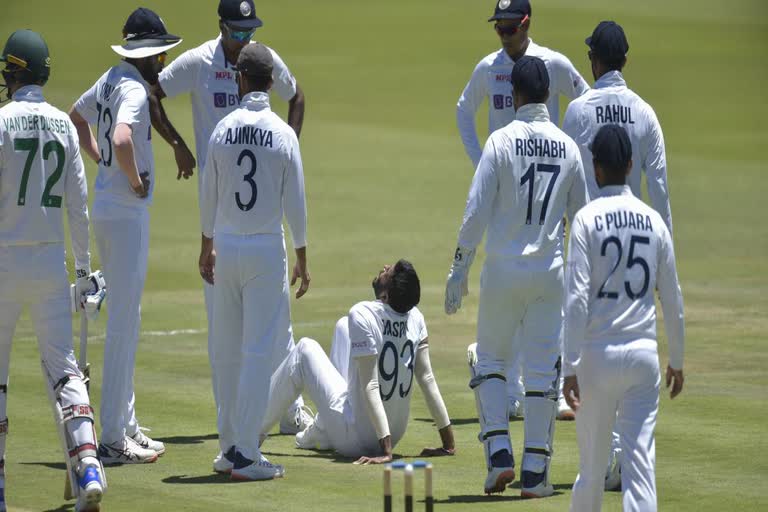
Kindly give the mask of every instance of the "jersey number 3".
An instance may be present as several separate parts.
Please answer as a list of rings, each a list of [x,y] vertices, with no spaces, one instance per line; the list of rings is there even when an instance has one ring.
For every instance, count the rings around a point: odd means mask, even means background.
[[[414,362],[415,357],[414,344],[411,340],[407,340],[399,354],[396,345],[390,341],[385,342],[378,361],[378,368],[381,379],[385,382],[392,383],[387,393],[385,392],[383,383],[380,383],[380,395],[383,401],[388,401],[394,394],[397,388],[401,399],[409,395],[412,386]],[[400,365],[400,358],[407,357],[406,368],[409,370],[410,374],[407,380],[407,389],[401,382],[398,387],[398,377]],[[390,366],[388,360],[391,361],[391,372],[386,368]]]
[[[235,200],[237,205],[240,210],[246,212],[252,209],[256,203],[258,190],[256,182],[253,179],[257,169],[257,163],[256,158],[253,152],[245,148],[240,154],[237,161],[238,166],[242,166],[244,159],[248,158],[251,162],[250,171],[244,175],[243,179],[251,188],[250,198],[247,203],[243,203],[240,192],[235,192]]]
[[[61,143],[55,140],[51,140],[43,146],[42,156],[43,160],[48,161],[51,153],[55,153],[57,162],[55,169],[48,179],[45,186],[41,202],[41,206],[46,207],[61,208],[62,197],[51,193],[53,188],[59,180],[63,172],[66,156],[64,148]],[[40,140],[36,138],[18,138],[13,141],[15,151],[28,153],[26,158],[21,180],[17,203],[20,207],[26,205],[26,197],[29,175],[40,145]]]

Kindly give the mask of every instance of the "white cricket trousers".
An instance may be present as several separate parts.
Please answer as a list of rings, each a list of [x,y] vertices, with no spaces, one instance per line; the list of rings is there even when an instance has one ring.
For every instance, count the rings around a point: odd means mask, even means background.
[[[659,399],[660,374],[656,340],[640,339],[629,343],[612,345],[585,345],[582,349],[581,360],[577,368],[577,378],[580,390],[581,406],[576,413],[576,425],[580,456],[579,473],[574,484],[570,510],[574,512],[596,512],[601,510],[606,465],[608,461],[612,427],[616,421],[623,454],[621,473],[624,512],[653,512],[657,510],[655,475],[655,440],[654,435]]]
[[[103,443],[107,444],[121,441],[126,435],[133,436],[138,432],[139,426],[135,412],[134,377],[135,358],[139,340],[140,324],[140,304],[146,278],[149,240],[149,210],[144,207],[129,207],[101,202],[96,200],[93,207],[92,222],[108,294],[108,311],[102,380],[100,415]]]
[[[72,334],[72,319],[68,277],[65,264],[65,250],[63,242],[25,246],[10,246],[0,247],[0,386],[0,460],[4,459],[7,427],[7,392],[11,347],[16,325],[24,305],[29,306],[41,357],[50,376],[56,382],[67,376],[79,377],[71,380],[70,403],[88,404],[88,394],[82,382],[73,349]]]
[[[282,363],[272,377],[270,385],[270,405],[264,422],[263,431],[268,432],[277,422],[283,409],[297,396],[302,392],[307,392],[317,409],[316,426],[325,436],[325,441],[338,453],[347,457],[358,457],[379,451],[379,446],[365,446],[360,442],[355,429],[354,414],[348,396],[348,383],[317,342],[309,338],[302,338],[297,344],[295,349]],[[344,351],[343,343],[339,350]]]
[[[218,426],[220,447],[224,453],[233,445],[245,458],[258,460],[260,430],[268,404],[270,379],[274,365],[275,352],[282,351],[292,342],[289,289],[287,281],[287,259],[283,235],[230,235],[217,233],[214,237],[216,260],[214,275],[214,339],[211,352],[213,372],[218,400]]]

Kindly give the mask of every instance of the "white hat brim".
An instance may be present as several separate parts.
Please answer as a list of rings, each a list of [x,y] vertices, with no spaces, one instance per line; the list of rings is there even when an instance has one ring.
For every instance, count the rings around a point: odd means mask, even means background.
[[[163,53],[179,45],[183,41],[181,39],[175,42],[158,46],[137,46],[132,48],[127,45],[122,46],[116,45],[112,45],[111,48],[114,52],[123,57],[128,58],[136,59],[149,57]]]

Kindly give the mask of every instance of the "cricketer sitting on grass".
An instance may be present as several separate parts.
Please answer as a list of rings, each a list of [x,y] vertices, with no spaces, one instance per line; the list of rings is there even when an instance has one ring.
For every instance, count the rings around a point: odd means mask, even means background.
[[[477,364],[470,385],[475,393],[488,472],[484,487],[485,493],[502,492],[515,476],[513,455],[508,426],[508,404],[505,377],[507,367],[518,353],[522,355],[525,389],[524,451],[521,468],[522,497],[542,497],[554,494],[549,473],[558,393],[560,341],[562,319],[564,214],[571,218],[588,201],[580,154],[576,144],[551,121],[546,104],[551,86],[545,62],[537,57],[523,56],[511,71],[516,120],[491,135],[486,144],[470,189],[454,259],[446,285],[445,311],[450,315],[457,311],[467,290],[468,272],[478,246],[487,228],[486,259],[481,276],[477,331]]]
[[[284,214],[291,231],[296,257],[291,283],[302,280],[295,297],[302,297],[310,285],[306,256],[306,209],[302,161],[295,131],[270,110],[269,89],[273,82],[273,58],[269,48],[255,42],[241,50],[236,67],[241,100],[240,107],[219,122],[211,138],[201,190],[202,247],[199,264],[202,277],[214,287],[214,333],[211,354],[218,397],[218,424],[220,452],[214,461],[214,470],[229,469],[234,480],[263,480],[283,476],[283,467],[269,462],[259,450],[260,430],[270,397],[269,384],[275,358],[292,340],[287,262],[282,222]]]
[[[579,474],[573,487],[571,510],[575,512],[598,512],[601,508],[605,471],[610,449],[609,434],[616,421],[623,454],[621,478],[624,512],[654,512],[657,508],[655,477],[655,445],[654,434],[659,402],[660,375],[656,336],[656,313],[654,290],[658,289],[669,343],[670,358],[666,373],[666,383],[673,398],[683,390],[684,327],[682,295],[678,281],[671,235],[661,215],[637,198],[626,183],[631,174],[633,148],[627,131],[621,126],[609,123],[599,129],[592,144],[592,153],[596,182],[601,187],[600,196],[578,212],[571,225],[566,275],[564,393],[576,413],[576,426],[580,455]]]
[[[51,62],[47,45],[39,34],[28,30],[18,30],[9,37],[0,59],[5,65],[2,74],[11,103],[0,110],[0,511],[6,511],[4,496],[5,478],[4,469],[8,420],[6,415],[11,343],[16,325],[24,305],[29,305],[38,340],[46,383],[60,431],[63,436],[78,511],[98,510],[105,484],[98,456],[93,413],[83,375],[78,368],[73,349],[70,291],[66,268],[62,207],[66,207],[76,268],[76,298],[80,301],[85,293],[94,291],[90,280],[89,225],[87,202],[87,184],[76,131],[66,114],[47,103],[43,95],[43,87],[49,79]]]
[[[600,127],[606,124],[618,124],[626,130],[631,144],[635,163],[628,179],[630,188],[637,198],[641,198],[641,171],[645,171],[648,191],[652,206],[661,216],[671,234],[672,222],[667,177],[665,147],[662,131],[653,109],[635,93],[628,88],[622,74],[629,46],[624,32],[621,26],[611,21],[602,21],[585,41],[590,48],[589,56],[595,81],[594,88],[572,102],[566,112],[562,129],[577,142],[581,151],[590,198],[599,197],[599,190],[594,173],[590,145]],[[614,429],[611,454],[606,472],[605,490],[615,490],[620,489],[621,453],[619,436]]]
[[[257,16],[253,0],[220,0],[218,11],[220,36],[183,53],[166,67],[160,74],[158,83],[153,85],[150,100],[153,126],[174,150],[180,176],[191,176],[195,160],[185,142],[168,119],[160,102],[165,96],[174,97],[184,93],[190,93],[192,108],[197,163],[201,166],[198,176],[198,186],[200,186],[210,138],[217,123],[239,106],[238,86],[235,80],[235,67],[240,51],[251,42],[257,28],[262,26],[262,20]],[[289,69],[275,51],[269,48],[273,58],[273,83],[272,90],[289,103],[288,123],[299,136],[302,127],[305,101],[303,93]],[[280,430],[284,433],[295,433],[312,418],[304,411],[303,402],[300,396],[289,408],[281,421]],[[204,281],[204,295],[208,325],[208,344],[210,353],[213,342],[213,287]],[[277,365],[295,345],[291,339],[285,350],[276,360]],[[218,402],[215,376],[212,368],[212,376],[214,399]]]
[[[457,104],[457,123],[464,147],[475,169],[479,162],[482,151],[478,138],[475,122],[476,113],[487,97],[488,104],[488,134],[492,133],[514,121],[516,112],[510,85],[511,73],[516,61],[524,55],[540,57],[545,63],[550,77],[550,94],[547,105],[551,121],[558,125],[559,113],[559,98],[561,94],[571,99],[580,96],[590,89],[588,85],[565,55],[534,43],[529,37],[532,10],[528,0],[499,0],[496,4],[494,15],[487,21],[494,22],[494,28],[501,41],[502,48],[488,55],[478,63]],[[524,389],[521,380],[521,363],[518,358],[507,369],[507,383],[511,416],[522,416]],[[561,419],[572,419],[573,415],[564,400],[560,400],[558,413]],[[473,372],[477,359],[475,342],[468,347],[469,370]]]
[[[130,15],[123,29],[124,42],[122,46],[112,46],[113,50],[124,59],[101,76],[95,84],[79,98],[70,111],[70,115],[77,129],[83,149],[98,166],[93,207],[93,223],[104,275],[109,287],[109,313],[107,322],[102,385],[101,412],[102,441],[99,448],[103,463],[138,463],[153,462],[166,451],[163,443],[151,439],[140,430],[136,417],[133,383],[136,351],[138,346],[140,325],[140,303],[146,276],[149,239],[149,212],[154,186],[154,158],[152,149],[148,94],[149,84],[155,82],[165,59],[167,51],[180,43],[182,39],[169,33],[160,17],[149,9],[139,8]],[[97,127],[95,137],[91,130],[91,123]]]
[[[334,359],[333,364],[315,340],[302,338],[293,352],[286,358],[272,377],[270,388],[271,400],[263,431],[268,432],[277,421],[282,408],[304,390],[319,409],[314,422],[296,435],[296,446],[303,449],[334,450],[344,456],[353,457],[359,465],[391,462],[394,447],[405,433],[408,421],[414,376],[422,391],[441,438],[442,447],[423,449],[421,456],[454,455],[455,447],[450,420],[431,367],[427,330],[423,315],[416,306],[420,298],[420,285],[417,273],[409,262],[401,260],[393,265],[386,265],[372,283],[377,300],[357,303],[337,324],[331,351]]]

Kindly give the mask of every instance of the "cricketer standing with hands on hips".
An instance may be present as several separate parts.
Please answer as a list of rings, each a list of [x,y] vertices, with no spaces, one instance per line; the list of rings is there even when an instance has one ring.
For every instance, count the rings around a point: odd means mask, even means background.
[[[153,126],[173,149],[179,171],[179,176],[190,177],[196,164],[191,152],[166,115],[161,102],[163,98],[189,93],[191,99],[197,163],[201,167],[198,176],[198,188],[201,185],[210,137],[219,121],[239,107],[238,85],[235,80],[235,65],[242,49],[249,45],[256,31],[264,23],[256,14],[254,0],[220,0],[218,10],[220,36],[183,53],[166,67],[160,74],[158,82],[153,85],[150,97]],[[302,128],[305,104],[304,95],[296,80],[284,62],[274,50],[268,47],[273,59],[273,81],[272,90],[289,104],[287,121],[298,137]],[[300,396],[289,408],[280,424],[281,432],[294,434],[308,423],[311,417],[304,412],[303,401]],[[208,325],[209,357],[212,347],[215,328],[213,324],[213,286],[204,282],[204,295]],[[283,351],[276,353],[275,368],[295,345],[291,338]],[[212,367],[212,376],[214,399],[218,402],[218,396]]]
[[[291,232],[296,256],[291,282],[302,279],[295,297],[300,298],[309,289],[310,279],[306,257],[306,226],[307,220],[302,162],[297,137],[293,129],[271,111],[268,91],[273,82],[273,57],[268,48],[258,42],[247,46],[240,52],[236,66],[241,106],[219,122],[211,137],[201,189],[202,246],[199,262],[201,276],[214,287],[214,332],[211,363],[218,397],[218,427],[221,452],[214,461],[214,471],[229,472],[234,480],[263,480],[284,476],[283,467],[269,462],[260,452],[260,434],[269,399],[269,386],[275,352],[282,350],[292,340],[289,288],[287,280],[287,259],[282,223],[284,214]]]
[[[609,434],[616,421],[623,454],[621,478],[624,512],[654,512],[657,508],[655,477],[655,446],[654,433],[659,401],[660,375],[656,336],[656,311],[654,291],[658,289],[669,343],[669,363],[666,373],[667,388],[672,384],[671,397],[678,396],[683,387],[684,324],[682,295],[678,281],[672,238],[663,218],[633,194],[626,182],[632,167],[632,146],[626,130],[613,123],[599,128],[591,147],[596,180],[602,195],[579,211],[571,225],[566,281],[564,337],[565,349],[565,396],[575,411],[580,458],[579,473],[573,488],[571,510],[575,512],[593,512],[601,509],[605,470],[610,448]]]
[[[503,47],[487,56],[478,63],[457,104],[457,123],[464,148],[472,163],[474,171],[479,162],[482,150],[477,134],[475,119],[478,110],[484,101],[488,101],[488,133],[490,134],[515,120],[516,111],[510,86],[512,70],[519,59],[525,55],[539,57],[545,62],[550,79],[549,98],[546,103],[551,121],[557,125],[559,117],[559,96],[563,95],[572,100],[588,91],[589,87],[567,57],[550,49],[536,44],[529,37],[532,12],[529,0],[499,0],[496,4],[494,14],[488,21],[494,23],[494,28]],[[507,382],[511,416],[521,415],[524,391],[521,381],[520,361],[516,360],[507,370]],[[468,347],[470,369],[473,374],[477,359],[475,343]],[[563,400],[558,403],[564,419],[572,419],[572,414]]]
[[[574,142],[551,122],[546,104],[551,86],[545,62],[537,57],[523,56],[511,71],[516,120],[492,134],[487,141],[470,189],[454,259],[446,285],[445,312],[455,314],[468,290],[468,273],[477,248],[487,228],[486,259],[481,276],[477,329],[477,364],[470,385],[475,394],[488,472],[484,488],[486,493],[501,492],[515,477],[515,466],[509,432],[506,369],[520,352],[522,356],[525,389],[524,450],[521,468],[521,495],[527,498],[545,497],[555,493],[549,476],[558,394],[562,316],[564,214],[571,219],[588,200],[579,150]]]
[[[98,166],[92,219],[104,275],[109,288],[109,313],[107,322],[100,417],[103,437],[98,451],[104,463],[151,463],[166,451],[163,443],[151,439],[141,431],[135,413],[135,399],[133,384],[136,351],[138,346],[140,327],[140,303],[146,277],[149,239],[149,211],[154,189],[154,165],[148,97],[149,84],[156,82],[168,51],[182,42],[179,37],[169,34],[163,21],[154,11],[140,7],[130,15],[123,29],[124,44],[111,47],[123,60],[103,74],[95,84],[79,98],[70,111],[70,116],[78,132],[82,148]],[[90,125],[96,125],[96,135],[92,134]]]
[[[3,85],[12,102],[0,109],[0,511],[7,510],[4,497],[6,440],[8,432],[7,403],[11,344],[17,322],[24,306],[29,306],[40,350],[41,363],[49,396],[57,413],[57,420],[63,419],[64,448],[70,459],[67,465],[78,501],[75,508],[78,512],[98,510],[105,484],[98,456],[93,413],[83,375],[78,368],[73,349],[70,290],[66,267],[62,207],[66,207],[76,268],[76,300],[80,302],[84,294],[93,291],[90,280],[89,225],[87,202],[87,184],[76,131],[66,114],[47,103],[43,95],[43,87],[49,79],[51,62],[47,45],[39,34],[28,30],[18,30],[9,37],[1,54]]]
[[[609,124],[617,124],[626,130],[632,147],[633,165],[627,181],[635,197],[641,198],[641,179],[644,171],[651,206],[660,214],[672,235],[672,220],[670,204],[664,139],[660,124],[653,109],[634,92],[628,88],[622,74],[629,46],[624,30],[620,25],[612,21],[601,21],[585,42],[590,47],[589,56],[593,75],[596,81],[593,89],[570,103],[564,118],[563,131],[574,139],[581,151],[590,199],[599,198],[599,190],[592,163],[591,143],[600,127]],[[621,483],[621,448],[618,434],[614,431],[612,435],[612,447],[606,475],[605,490],[619,490]]]

